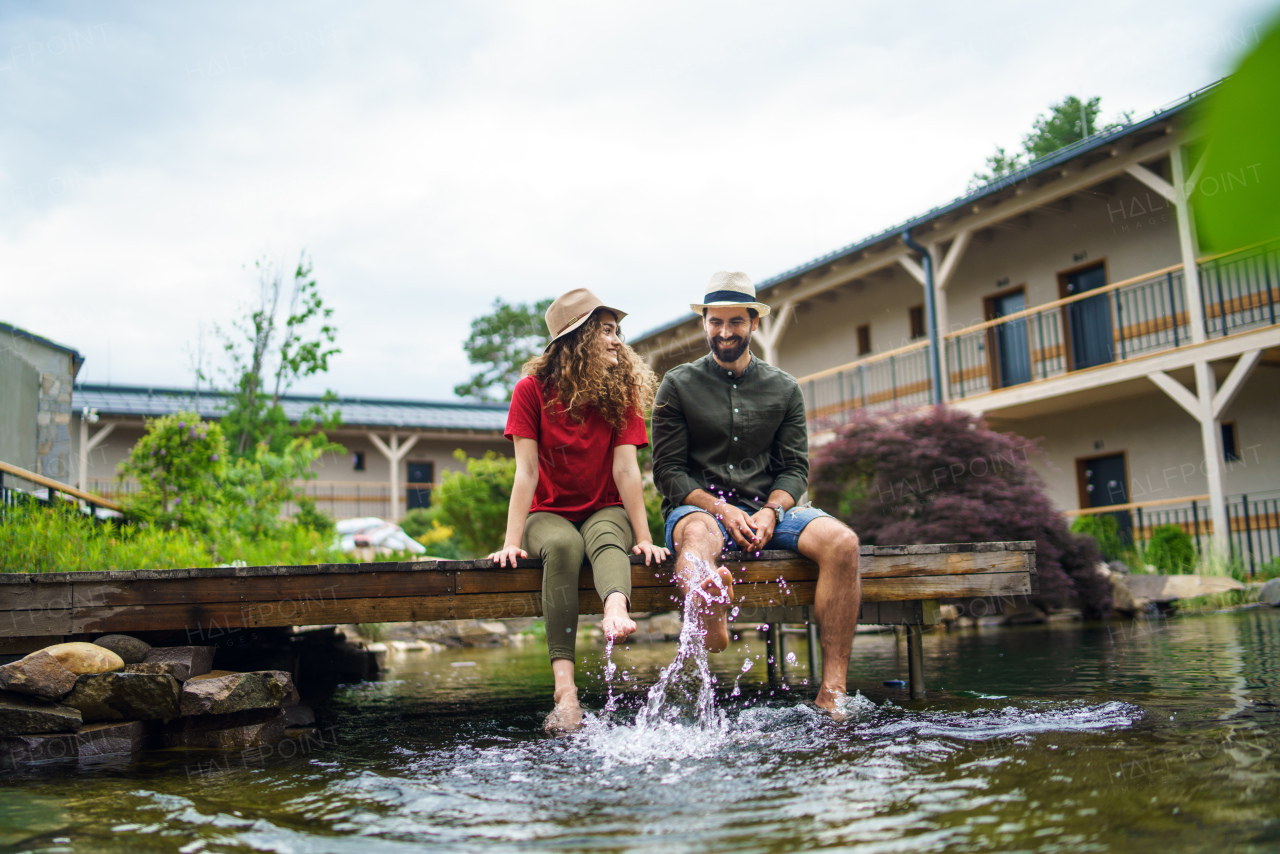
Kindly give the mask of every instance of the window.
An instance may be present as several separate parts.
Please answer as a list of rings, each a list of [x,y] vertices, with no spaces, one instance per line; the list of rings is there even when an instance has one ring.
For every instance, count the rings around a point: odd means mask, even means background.
[[[1223,450],[1224,461],[1229,462],[1236,462],[1240,460],[1238,453],[1238,449],[1236,431],[1236,426],[1234,422],[1222,422],[1221,426]]]
[[[361,451],[357,451],[352,454],[353,471],[365,471],[366,467],[365,462],[365,452]]]
[[[857,353],[860,357],[871,353],[871,332],[869,324],[865,324],[856,327]]]
[[[926,337],[924,305],[918,305],[909,308],[910,336],[913,340]]]

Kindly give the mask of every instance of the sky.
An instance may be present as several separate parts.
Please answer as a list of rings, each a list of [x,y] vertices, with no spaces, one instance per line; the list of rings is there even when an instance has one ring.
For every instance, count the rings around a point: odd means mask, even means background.
[[[290,268],[305,251],[339,334],[329,374],[304,381],[295,391],[445,401],[472,372],[461,343],[495,299],[531,302],[582,286],[629,313],[623,330],[632,337],[682,316],[716,270],[744,270],[757,282],[953,199],[998,144],[1016,148],[1038,114],[1067,95],[1101,96],[1104,120],[1128,109],[1142,116],[1224,76],[1277,10],[1275,0],[1038,3],[690,2],[513,2],[8,3],[0,11],[0,319],[75,348],[86,357],[81,382],[190,387],[198,351],[215,374],[220,356],[215,328],[227,328],[257,297],[256,259]]]

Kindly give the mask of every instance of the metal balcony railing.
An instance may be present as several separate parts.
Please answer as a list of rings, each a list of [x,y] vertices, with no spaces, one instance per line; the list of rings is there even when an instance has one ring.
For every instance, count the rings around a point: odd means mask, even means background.
[[[1192,339],[1185,294],[1183,266],[1179,264],[994,319],[946,335],[943,340],[948,397],[956,400],[1099,367],[1187,345]],[[930,403],[929,342],[919,342],[800,378],[812,431],[830,430],[847,422],[853,411],[924,405]],[[1198,266],[1207,338],[1221,337],[1276,325],[1280,301],[1280,241],[1201,259]]]

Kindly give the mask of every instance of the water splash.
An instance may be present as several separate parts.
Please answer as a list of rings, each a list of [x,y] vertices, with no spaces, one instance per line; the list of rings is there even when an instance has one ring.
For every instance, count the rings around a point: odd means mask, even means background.
[[[601,716],[607,719],[612,717],[616,710],[617,698],[613,690],[613,678],[617,671],[617,664],[611,659],[614,646],[613,638],[607,638],[604,653],[605,666],[603,675],[606,686],[606,702],[601,712]]]

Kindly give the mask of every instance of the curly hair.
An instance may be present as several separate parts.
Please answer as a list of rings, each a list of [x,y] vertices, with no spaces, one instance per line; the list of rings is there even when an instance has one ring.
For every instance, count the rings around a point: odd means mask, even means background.
[[[601,335],[601,313],[598,309],[576,330],[554,341],[546,353],[529,360],[522,366],[522,376],[533,376],[542,386],[547,408],[557,403],[571,419],[579,423],[584,420],[589,407],[594,407],[616,431],[625,428],[628,415],[634,410],[643,413],[651,407],[658,383],[657,377],[645,361],[627,344],[621,343],[618,349],[618,365],[611,365],[604,359],[604,347]]]

